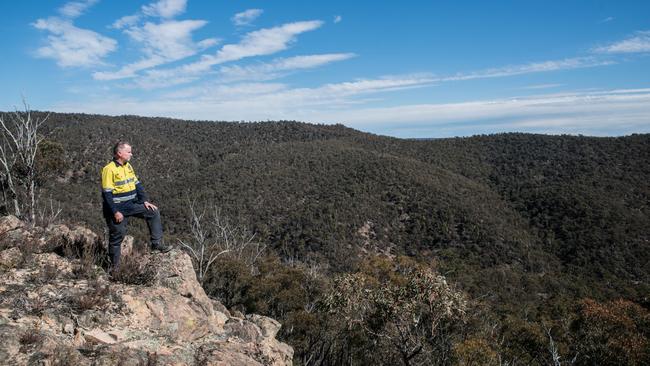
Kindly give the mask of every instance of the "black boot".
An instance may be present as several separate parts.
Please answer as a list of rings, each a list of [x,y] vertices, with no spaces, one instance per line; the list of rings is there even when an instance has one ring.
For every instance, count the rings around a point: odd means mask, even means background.
[[[162,253],[166,253],[173,249],[174,248],[170,245],[165,244],[164,242],[161,242],[157,244],[152,244],[151,248],[153,252],[154,251],[158,251]]]

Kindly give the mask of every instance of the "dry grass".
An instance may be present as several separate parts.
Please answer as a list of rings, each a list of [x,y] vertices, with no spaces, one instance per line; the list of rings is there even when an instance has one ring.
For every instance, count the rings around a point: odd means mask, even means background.
[[[133,285],[152,285],[157,275],[156,269],[151,264],[148,256],[144,255],[137,251],[134,251],[131,255],[123,256],[120,263],[119,269],[115,270],[112,275],[112,279],[117,282]]]
[[[109,284],[102,284],[96,281],[92,281],[89,285],[88,289],[85,293],[75,297],[72,300],[73,309],[81,313],[87,310],[95,309],[104,310],[108,308],[112,301],[112,292]]]
[[[31,239],[27,238],[24,242],[17,246],[21,252],[22,256],[20,263],[17,264],[17,267],[20,268],[25,266],[32,261],[33,255],[37,252],[38,248],[38,243],[35,239]]]
[[[26,353],[29,348],[34,345],[42,343],[44,336],[42,332],[39,323],[35,322],[32,327],[26,330],[20,335],[19,340],[21,347],[21,352]]]
[[[33,273],[29,276],[28,281],[33,283],[37,285],[42,285],[50,283],[58,278],[60,272],[58,267],[55,264],[47,263],[37,271]]]
[[[102,242],[99,240],[89,243],[84,240],[79,240],[70,242],[66,241],[62,243],[62,250],[64,257],[75,261],[75,265],[73,269],[73,279],[83,279],[94,280],[98,278],[100,271],[98,271],[98,267],[107,267],[107,262],[104,253]]]

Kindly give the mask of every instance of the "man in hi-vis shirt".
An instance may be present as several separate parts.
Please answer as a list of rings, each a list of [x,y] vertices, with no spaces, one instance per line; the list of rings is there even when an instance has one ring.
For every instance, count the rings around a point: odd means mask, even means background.
[[[103,212],[109,231],[109,245],[108,249],[110,260],[114,269],[119,266],[122,242],[127,230],[127,225],[129,217],[138,217],[146,220],[149,230],[152,249],[164,252],[171,250],[171,246],[165,245],[162,240],[162,228],[160,215],[158,207],[149,202],[143,187],[137,178],[133,168],[129,162],[132,156],[132,149],[129,143],[121,141],[115,144],[113,151],[114,158],[102,170],[102,182]]]

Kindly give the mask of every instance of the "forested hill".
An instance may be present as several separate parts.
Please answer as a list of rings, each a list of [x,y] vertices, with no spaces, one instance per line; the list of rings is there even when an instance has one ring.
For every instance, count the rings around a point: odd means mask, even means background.
[[[648,305],[650,273],[650,134],[613,138],[508,134],[429,140],[405,140],[363,133],[340,125],[315,125],[288,121],[253,123],[198,122],[131,116],[113,117],[81,114],[52,114],[47,125],[50,139],[63,145],[66,160],[56,179],[45,182],[54,199],[63,201],[66,219],[82,221],[101,231],[104,225],[100,213],[99,170],[111,158],[110,145],[118,139],[130,140],[134,149],[133,165],[154,201],[161,206],[168,235],[173,238],[187,234],[187,200],[215,203],[232,217],[246,224],[283,259],[328,265],[329,271],[352,271],[364,253],[404,254],[435,263],[442,272],[476,296],[486,296],[501,304],[569,297],[626,298]],[[138,233],[143,234],[143,225],[135,225]]]

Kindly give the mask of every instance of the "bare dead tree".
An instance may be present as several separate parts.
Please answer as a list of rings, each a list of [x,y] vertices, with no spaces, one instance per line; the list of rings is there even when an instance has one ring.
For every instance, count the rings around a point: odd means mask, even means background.
[[[30,108],[24,97],[23,100],[24,111],[16,111],[8,115],[7,119],[0,115],[0,122],[2,139],[0,143],[0,163],[3,169],[9,194],[13,203],[15,215],[19,217],[23,214],[33,225],[35,221],[36,209],[36,160],[39,144],[43,141],[44,137],[38,135],[39,130],[49,117],[49,113],[43,118],[33,118]],[[25,196],[27,202],[21,202],[21,193]],[[25,204],[27,208],[26,212],[22,209]],[[21,185],[24,191],[20,192]]]
[[[250,266],[251,272],[254,272],[255,264],[266,249],[266,245],[255,240],[255,234],[251,233],[241,225],[233,224],[221,211],[215,204],[199,209],[195,201],[188,202],[190,213],[190,239],[186,241],[179,240],[180,244],[186,249],[193,259],[199,282],[203,284],[210,267],[219,257],[227,255],[243,261]]]
[[[38,224],[46,227],[51,224],[55,223],[62,211],[61,205],[59,202],[55,202],[50,196],[47,203],[43,203],[43,200],[40,198],[36,201],[44,206],[37,208],[37,215],[36,219]]]
[[[561,366],[561,362],[560,360],[561,358],[559,353],[558,348],[553,339],[550,328],[545,326],[545,328],[547,335],[549,339],[549,352],[550,352],[553,363],[554,366]]]
[[[561,357],[558,346],[556,344],[552,336],[551,329],[548,325],[543,325],[545,331],[547,335],[549,340],[549,344],[548,349],[554,366],[562,366],[563,362],[561,361]],[[573,358],[564,364],[573,365],[576,361],[579,353],[576,353]]]

